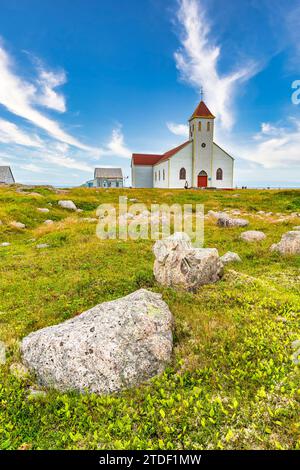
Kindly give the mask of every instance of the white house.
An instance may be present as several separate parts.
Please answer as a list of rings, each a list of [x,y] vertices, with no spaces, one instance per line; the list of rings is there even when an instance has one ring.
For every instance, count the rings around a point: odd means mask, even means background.
[[[215,116],[211,113],[203,101],[201,101],[189,120],[189,140],[161,155],[155,154],[132,154],[131,166],[132,170],[132,186],[138,188],[170,188],[199,187],[203,188],[207,187],[216,188],[229,189],[233,187],[234,158],[213,141]]]

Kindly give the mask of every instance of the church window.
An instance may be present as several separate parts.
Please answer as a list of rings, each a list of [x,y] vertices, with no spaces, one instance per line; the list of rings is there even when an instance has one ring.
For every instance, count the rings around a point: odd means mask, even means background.
[[[201,144],[202,148],[205,148],[206,146],[206,144],[204,142]]]
[[[165,169],[163,169],[163,180],[165,180]]]
[[[185,180],[186,178],[186,170],[185,168],[181,168],[179,174],[179,179],[181,180]]]
[[[198,130],[201,131],[201,121],[199,121],[198,126]]]
[[[155,170],[155,181],[157,181],[157,172]]]
[[[161,173],[159,169],[159,182],[161,178]]]
[[[208,122],[207,123],[207,131],[210,131],[210,124],[212,123]]]
[[[219,180],[223,180],[223,170],[220,168],[218,168],[216,172],[216,179]]]

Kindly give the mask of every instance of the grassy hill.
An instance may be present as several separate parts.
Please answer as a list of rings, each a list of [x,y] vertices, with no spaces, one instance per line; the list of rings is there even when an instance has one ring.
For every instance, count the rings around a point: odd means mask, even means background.
[[[245,190],[236,191],[120,190],[72,189],[61,195],[52,188],[36,188],[1,187],[0,192],[0,243],[9,242],[10,246],[0,248],[0,338],[7,346],[7,364],[0,366],[0,449],[200,449],[207,448],[230,449],[300,449],[299,399],[299,370],[291,359],[293,341],[300,338],[300,256],[284,257],[269,251],[270,244],[280,241],[281,235],[300,223],[300,218],[290,214],[300,212],[300,190],[271,191]],[[34,383],[34,378],[18,379],[10,373],[10,364],[20,361],[18,343],[24,336],[37,329],[64,321],[99,303],[126,295],[141,287],[145,287],[162,293],[174,316],[176,324],[173,362],[163,375],[138,388],[117,395],[101,397],[93,395],[61,394],[51,390],[45,397],[28,398],[28,390]],[[203,203],[206,211],[239,209],[250,222],[249,229],[263,230],[268,237],[263,242],[248,244],[239,238],[242,228],[218,228],[213,218],[205,220],[205,247],[217,247],[221,256],[228,250],[239,253],[243,263],[226,265],[224,278],[216,284],[204,286],[195,294],[162,288],[156,284],[152,272],[154,258],[151,241],[99,240],[95,234],[96,224],[81,220],[86,217],[95,217],[95,209],[103,202],[117,203],[119,195],[126,195],[150,206],[151,202],[162,203]],[[72,199],[83,212],[71,213],[57,205],[58,199]],[[26,229],[16,229],[9,225],[14,220],[26,224]],[[38,251],[36,244],[47,243],[50,247]],[[50,218],[56,222],[48,227],[42,222]],[[50,213],[40,213],[37,208],[50,208]],[[258,214],[260,210],[274,213],[268,216]]]

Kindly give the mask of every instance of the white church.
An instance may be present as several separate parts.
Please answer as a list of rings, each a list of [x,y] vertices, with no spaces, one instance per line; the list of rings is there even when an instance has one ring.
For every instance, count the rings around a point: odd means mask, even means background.
[[[229,189],[233,187],[234,158],[214,142],[213,138],[214,134],[214,121],[215,117],[209,110],[202,100],[197,107],[189,120],[189,140],[161,155],[155,154],[141,154],[133,153],[131,162],[132,176],[132,186],[136,188],[209,188]]]

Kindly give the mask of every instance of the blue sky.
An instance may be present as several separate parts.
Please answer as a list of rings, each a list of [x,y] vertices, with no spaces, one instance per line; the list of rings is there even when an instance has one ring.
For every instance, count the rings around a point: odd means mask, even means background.
[[[300,78],[300,6],[298,0],[225,0],[116,0],[112,2],[104,0],[63,0],[59,2],[31,0],[0,0],[0,165],[10,164],[17,181],[31,184],[78,185],[91,178],[94,166],[122,166],[125,175],[130,175],[130,157],[132,152],[161,153],[185,141],[187,120],[196,106],[203,86],[207,105],[217,117],[215,124],[215,140],[236,158],[235,183],[240,186],[300,186],[300,104],[292,104],[292,83]]]

